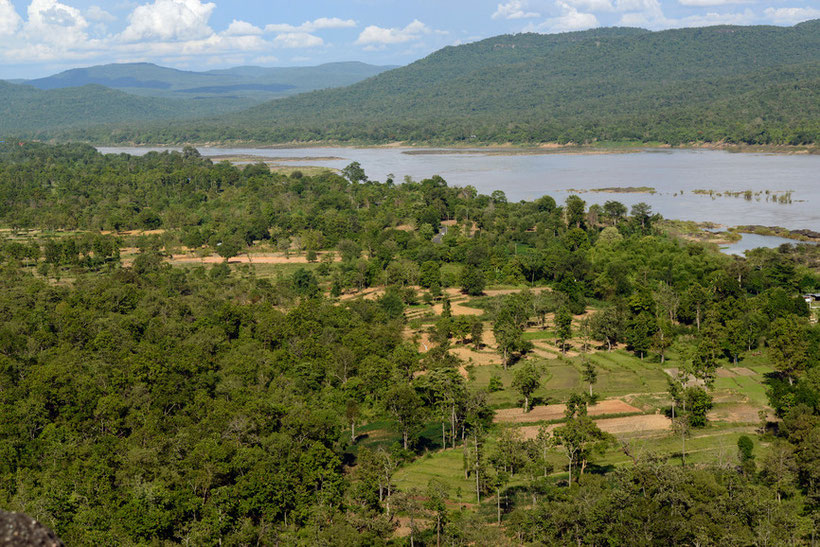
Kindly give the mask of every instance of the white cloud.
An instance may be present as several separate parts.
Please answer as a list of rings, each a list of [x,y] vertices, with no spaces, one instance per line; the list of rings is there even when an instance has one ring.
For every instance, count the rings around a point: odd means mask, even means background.
[[[749,3],[750,0],[677,0],[681,5],[693,7],[709,7],[726,5],[735,4],[742,4]]]
[[[193,40],[204,39],[214,34],[208,24],[211,14],[216,7],[214,3],[203,3],[199,0],[156,0],[151,4],[141,5],[134,10],[129,17],[129,25],[121,35],[121,39],[127,42],[135,42],[145,39],[178,40]]]
[[[757,23],[760,18],[749,9],[739,12],[728,12],[724,13],[710,12],[703,14],[698,14],[680,18],[671,18],[666,16],[657,0],[618,0],[617,7],[628,12],[623,14],[619,22],[620,25],[642,27],[657,30],[669,28],[703,27],[728,24],[733,25],[747,25]]]
[[[284,33],[277,35],[272,42],[278,47],[287,48],[307,48],[316,47],[324,45],[324,41],[320,37],[304,32],[292,32],[290,33]]]
[[[110,13],[106,11],[99,6],[93,5],[86,10],[85,16],[88,20],[98,22],[108,23],[116,21],[116,17]]]
[[[590,13],[579,12],[575,7],[559,0],[555,3],[562,8],[563,14],[557,17],[547,19],[544,24],[552,32],[579,30],[598,27],[599,23],[597,18],[594,14]]]
[[[356,21],[351,19],[345,20],[333,17],[335,18],[320,18],[315,20],[311,23],[306,23],[303,25],[307,31],[311,31],[323,29],[346,28],[352,28],[356,26]]]
[[[0,0],[0,36],[9,36],[15,33],[21,24],[21,20],[10,0]]]
[[[567,1],[561,0],[556,0],[554,4],[555,8],[559,12],[557,16],[551,17],[538,24],[531,24],[524,28],[524,32],[543,32],[550,33],[580,30],[599,27],[600,25],[597,18],[594,14],[580,11],[573,5]]]
[[[118,53],[148,57],[165,56],[179,60],[192,56],[203,55],[226,55],[239,52],[257,52],[269,50],[273,45],[258,36],[230,36],[223,34],[213,34],[203,39],[183,41],[148,41],[132,43],[118,43],[110,45],[111,49]]]
[[[675,19],[669,20],[670,25],[675,28],[692,27],[705,27],[719,25],[748,25],[757,22],[758,17],[748,9],[743,12],[737,13],[736,12],[722,13],[711,12],[701,15],[695,15],[679,19]]]
[[[607,11],[613,11],[615,8],[610,0],[565,0],[564,3],[576,8],[594,12]]]
[[[627,12],[620,18],[619,25],[637,27],[645,27],[653,29],[671,26],[670,21],[664,14],[658,0],[616,0],[616,10]]]
[[[303,32],[310,33],[317,30],[328,29],[351,28],[356,26],[356,22],[352,19],[346,20],[334,17],[335,18],[319,18],[313,21],[307,21],[298,26],[287,24],[268,24],[265,28],[265,32],[278,33],[286,33]]]
[[[93,46],[86,32],[89,25],[87,21],[77,9],[53,0],[32,0],[27,11],[28,19],[24,26],[25,41],[27,45],[41,43],[45,43],[61,49],[72,48],[84,49]]]
[[[229,36],[239,36],[262,35],[264,31],[260,28],[247,22],[238,20],[233,20],[226,31],[222,34]]]
[[[419,20],[415,20],[403,28],[384,28],[372,25],[365,28],[361,33],[355,43],[373,48],[383,47],[389,45],[404,43],[416,40],[420,38],[424,35],[428,35],[435,32]]]
[[[503,4],[498,4],[496,12],[492,16],[493,19],[514,19],[535,18],[540,17],[540,13],[532,11],[527,11],[527,7],[524,0],[512,0]]]
[[[789,7],[785,8],[770,8],[764,10],[765,17],[776,24],[795,24],[804,21],[816,18],[820,18],[820,9],[810,8]]]

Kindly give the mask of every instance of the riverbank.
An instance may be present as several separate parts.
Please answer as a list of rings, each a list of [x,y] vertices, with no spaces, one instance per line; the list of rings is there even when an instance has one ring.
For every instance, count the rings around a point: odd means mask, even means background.
[[[184,146],[190,146],[206,148],[238,148],[268,150],[302,148],[306,149],[315,148],[383,149],[407,148],[406,154],[417,155],[467,154],[475,153],[504,156],[513,155],[574,154],[612,154],[635,153],[648,150],[716,150],[738,153],[758,153],[785,155],[820,155],[820,145],[761,145],[695,142],[675,145],[657,142],[610,141],[585,144],[549,142],[545,143],[483,143],[479,142],[457,143],[393,141],[381,143],[366,141],[318,141],[275,143],[262,143],[254,141],[215,141],[211,142],[162,144],[127,143],[93,144],[101,148],[114,147],[154,148],[180,149]]]

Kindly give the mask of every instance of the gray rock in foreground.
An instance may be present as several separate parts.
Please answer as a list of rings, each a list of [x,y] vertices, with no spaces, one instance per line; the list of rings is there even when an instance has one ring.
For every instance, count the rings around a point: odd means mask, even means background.
[[[54,532],[30,517],[20,513],[11,513],[0,510],[0,547],[64,547],[64,543],[60,540]]]

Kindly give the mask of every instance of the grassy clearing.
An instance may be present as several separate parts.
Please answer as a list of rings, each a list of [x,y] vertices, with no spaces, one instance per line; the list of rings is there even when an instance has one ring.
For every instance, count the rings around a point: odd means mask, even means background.
[[[461,448],[456,448],[427,454],[419,458],[411,464],[404,467],[395,474],[395,485],[402,490],[413,488],[424,490],[431,479],[438,479],[447,485],[451,498],[456,501],[470,503],[476,503],[475,486],[474,480],[465,479],[463,467],[463,452]]]

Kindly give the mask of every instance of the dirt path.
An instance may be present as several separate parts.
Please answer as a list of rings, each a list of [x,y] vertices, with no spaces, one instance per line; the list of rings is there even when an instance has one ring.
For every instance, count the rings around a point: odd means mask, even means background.
[[[497,410],[494,421],[497,423],[529,423],[561,419],[565,417],[566,406],[562,404],[557,405],[539,406],[534,407],[531,411],[525,414],[521,408]],[[641,410],[618,399],[608,399],[588,408],[588,412],[589,416],[597,416],[630,413],[641,413]]]

